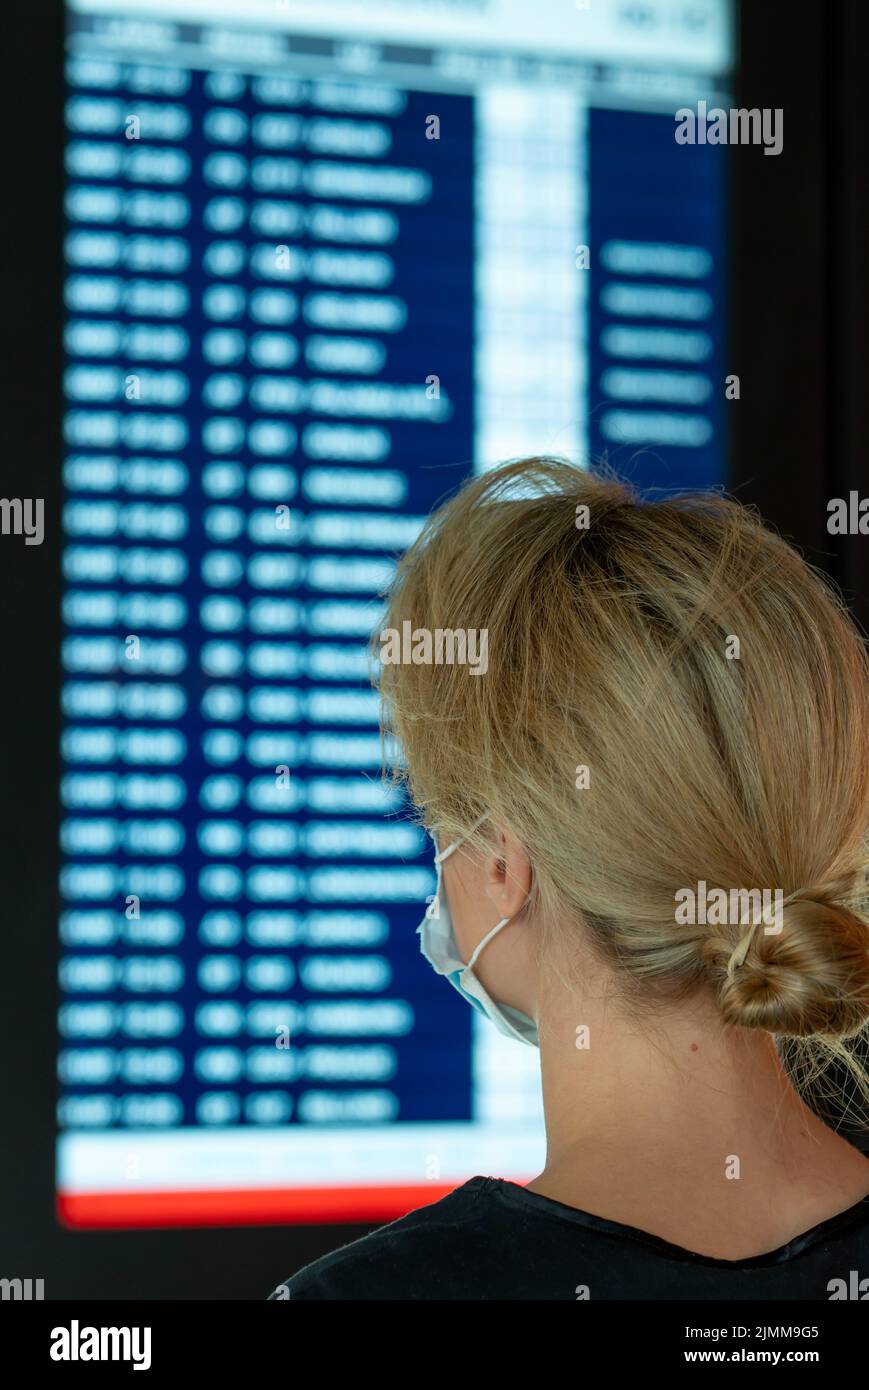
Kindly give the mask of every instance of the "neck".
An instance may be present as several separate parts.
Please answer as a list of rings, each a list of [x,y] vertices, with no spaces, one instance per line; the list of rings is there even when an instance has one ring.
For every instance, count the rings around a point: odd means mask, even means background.
[[[644,1017],[616,1007],[611,1001],[564,996],[547,1007],[541,1029],[541,1056],[547,1139],[547,1167],[528,1187],[552,1198],[720,1258],[741,1258],[771,1249],[857,1201],[869,1190],[869,1162],[816,1118],[796,1093],[780,1062],[771,1036],[751,1029],[725,1030],[710,1000]],[[587,1027],[587,1047],[577,1047],[578,1024]]]

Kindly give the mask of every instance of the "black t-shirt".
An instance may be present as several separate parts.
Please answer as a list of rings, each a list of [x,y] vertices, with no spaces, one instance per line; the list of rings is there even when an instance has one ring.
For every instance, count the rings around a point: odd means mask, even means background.
[[[313,1262],[276,1289],[270,1299],[377,1300],[615,1300],[690,1299],[711,1300],[792,1300],[869,1299],[869,1198],[805,1232],[772,1252],[734,1262],[698,1255],[641,1230],[580,1211],[504,1180],[477,1175],[452,1193]]]

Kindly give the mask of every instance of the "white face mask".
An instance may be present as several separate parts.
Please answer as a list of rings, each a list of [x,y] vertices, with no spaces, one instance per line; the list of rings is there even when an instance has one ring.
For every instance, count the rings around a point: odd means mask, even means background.
[[[522,1012],[493,1000],[473,971],[473,967],[485,946],[513,919],[505,918],[498,922],[478,944],[466,966],[461,960],[449,908],[442,890],[442,864],[488,816],[488,812],[475,823],[467,836],[455,841],[442,852],[436,852],[434,861],[437,867],[437,892],[417,930],[423,954],[438,974],[443,975],[471,1005],[490,1020],[501,1033],[533,1046],[539,1046],[537,1024]]]

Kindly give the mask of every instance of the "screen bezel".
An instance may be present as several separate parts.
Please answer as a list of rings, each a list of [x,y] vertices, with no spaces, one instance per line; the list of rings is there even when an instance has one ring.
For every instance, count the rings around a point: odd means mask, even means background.
[[[46,538],[38,550],[4,537],[6,668],[2,684],[7,729],[1,844],[6,936],[5,1003],[0,1015],[4,1066],[4,1276],[44,1278],[46,1298],[263,1298],[286,1274],[364,1232],[366,1226],[191,1228],[85,1231],[64,1229],[56,1219],[54,1174],[56,1075],[59,704],[61,371],[64,4],[53,0],[32,6],[16,0],[7,16],[2,66],[7,172],[17,218],[3,261],[10,354],[6,372],[7,408],[3,414],[5,493],[45,498]],[[864,623],[869,606],[869,562],[858,541],[835,548],[825,529],[825,500],[858,486],[864,400],[859,393],[859,362],[869,323],[867,304],[847,295],[856,275],[867,217],[866,192],[840,195],[858,181],[861,135],[846,130],[848,103],[856,101],[858,27],[865,45],[867,16],[836,17],[818,0],[796,0],[784,25],[772,6],[740,6],[737,104],[783,106],[787,125],[782,155],[766,160],[758,149],[734,150],[730,165],[731,359],[741,379],[741,398],[733,404],[729,490],[761,511],[846,586]]]

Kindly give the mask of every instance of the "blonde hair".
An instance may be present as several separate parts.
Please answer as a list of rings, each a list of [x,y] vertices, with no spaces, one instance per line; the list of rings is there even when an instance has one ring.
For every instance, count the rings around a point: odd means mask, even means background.
[[[488,630],[488,672],[445,663],[381,665],[384,726],[396,735],[404,765],[396,770],[426,822],[459,837],[487,810],[516,834],[534,867],[531,906],[541,912],[541,950],[574,948],[581,925],[634,1006],[711,990],[727,1024],[766,1030],[791,1043],[791,1070],[809,1085],[838,1057],[869,1100],[869,1079],[853,1044],[869,1037],[869,923],[866,878],[869,807],[869,665],[862,641],[840,600],[817,573],[750,510],[716,493],[686,494],[644,503],[623,483],[554,458],[517,460],[467,482],[429,521],[398,567],[387,601],[385,626]],[[673,902],[677,891],[703,881],[711,887],[781,890],[787,897],[778,934],[732,925],[677,924]],[[588,786],[578,790],[577,771],[588,768]],[[471,836],[485,842],[489,821]]]

